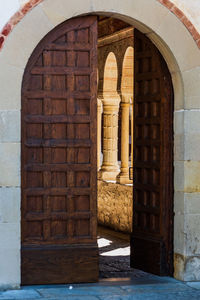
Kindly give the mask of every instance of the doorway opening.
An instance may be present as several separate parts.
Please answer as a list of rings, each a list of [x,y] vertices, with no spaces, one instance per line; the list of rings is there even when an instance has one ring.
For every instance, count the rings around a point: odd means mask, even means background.
[[[113,249],[108,256],[113,254],[112,258],[106,258],[106,254],[100,249],[100,275],[107,277],[112,275],[121,277],[123,273],[127,275],[123,267],[124,262],[130,274],[135,274],[135,270],[130,268],[129,262],[131,257],[131,265],[136,268],[159,275],[172,275],[172,242],[173,220],[172,215],[173,179],[172,154],[173,141],[172,132],[173,114],[173,93],[171,79],[166,63],[154,45],[142,34],[128,24],[120,20],[101,16],[98,20],[98,85],[97,134],[98,200],[98,223],[123,234],[126,241],[131,235],[131,256],[126,242],[121,249],[121,257],[115,258]],[[105,236],[103,240],[109,245],[109,233],[110,235],[110,245],[116,245],[116,253],[119,252],[116,234],[111,239],[112,231],[105,232],[100,229],[100,233]],[[166,208],[169,212],[168,217],[164,217]],[[158,258],[153,258],[155,251]],[[165,226],[169,229],[167,234]],[[123,237],[120,244],[123,245]],[[108,240],[104,239],[107,234]]]
[[[99,238],[98,240],[100,255],[99,259],[100,277],[126,277],[131,273],[130,262],[130,235],[132,231],[133,189],[130,171],[132,166],[133,150],[132,145],[133,129],[133,84],[134,80],[133,76],[134,68],[133,64],[134,60],[133,54],[134,36],[134,28],[122,21],[108,17],[100,16],[98,19],[98,72],[97,117],[97,156],[98,182],[97,187],[98,219],[99,227],[98,234]]]
[[[171,79],[166,63],[153,43],[142,33],[121,20],[100,16],[88,15],[68,20],[50,31],[33,51],[25,70],[22,87],[22,159],[21,163],[22,175],[22,217],[21,221],[22,239],[21,252],[22,284],[37,284],[77,282],[93,282],[99,279],[99,250],[97,246],[97,222],[116,231],[130,234],[130,260],[132,268],[159,275],[172,275],[173,231],[173,95]],[[97,182],[99,196],[97,217]],[[102,247],[111,247],[110,242]]]

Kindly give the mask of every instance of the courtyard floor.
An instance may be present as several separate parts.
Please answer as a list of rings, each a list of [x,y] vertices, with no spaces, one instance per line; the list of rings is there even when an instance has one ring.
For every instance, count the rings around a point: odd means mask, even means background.
[[[43,300],[47,299],[52,300],[56,300],[60,299],[67,300],[135,300],[192,300],[200,300],[200,282],[181,282],[169,277],[160,277],[130,268],[129,261],[130,250],[128,237],[125,235],[111,232],[108,230],[100,228],[98,240],[100,257],[100,278],[98,283],[90,284],[43,285],[35,286],[25,286],[18,290],[0,291],[0,299],[5,300],[23,299],[24,300]]]

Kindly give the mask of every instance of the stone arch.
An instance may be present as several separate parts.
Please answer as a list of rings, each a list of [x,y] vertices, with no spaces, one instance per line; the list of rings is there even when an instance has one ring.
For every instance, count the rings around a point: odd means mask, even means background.
[[[11,200],[18,213],[14,216],[7,218],[6,224],[1,237],[2,242],[6,239],[5,235],[10,236],[9,246],[5,243],[7,250],[7,261],[1,256],[0,264],[3,266],[0,271],[1,285],[8,286],[16,286],[20,284],[20,215],[19,211],[20,203],[20,119],[21,97],[21,84],[25,66],[33,50],[42,38],[53,28],[58,24],[68,19],[79,15],[90,14],[99,14],[106,15],[121,19],[133,26],[148,36],[158,48],[165,59],[172,76],[175,96],[174,130],[175,140],[175,153],[174,157],[175,177],[175,192],[174,196],[175,206],[175,234],[176,238],[174,242],[175,262],[175,276],[180,279],[187,280],[200,280],[198,272],[192,275],[186,272],[190,269],[190,258],[196,257],[200,267],[200,258],[198,250],[191,240],[185,241],[185,222],[193,227],[191,217],[186,215],[181,209],[189,199],[195,200],[200,190],[200,186],[198,180],[200,167],[200,155],[195,150],[198,146],[198,142],[200,135],[199,119],[200,115],[200,103],[199,99],[200,89],[199,83],[200,75],[200,52],[198,47],[200,43],[199,34],[190,23],[185,28],[186,17],[181,16],[181,22],[176,16],[179,12],[169,1],[159,0],[150,0],[145,3],[145,10],[141,0],[128,0],[122,4],[120,1],[108,0],[104,1],[92,0],[81,1],[75,0],[71,2],[60,0],[59,4],[52,0],[45,1],[32,1],[33,5],[28,4],[24,9],[24,14],[20,11],[13,19],[12,24],[7,24],[0,37],[1,46],[6,36],[8,36],[0,55],[0,63],[1,67],[0,74],[1,87],[0,94],[0,105],[2,124],[1,147],[0,166],[4,176],[0,178],[1,191],[6,197],[8,206]],[[191,241],[191,246],[186,254],[186,249]],[[41,2],[36,8],[31,8]],[[22,18],[27,11],[29,11],[23,19]],[[176,26],[176,37],[174,30]],[[189,227],[188,232],[193,229]],[[6,269],[11,270],[9,274]],[[193,36],[189,33],[193,32]],[[160,3],[165,3],[165,6]]]
[[[24,4],[20,10],[15,13],[5,25],[0,33],[0,49],[1,49],[7,37],[13,29],[16,24],[21,21],[22,18],[30,11],[44,0],[30,0],[25,4]],[[169,0],[156,0],[159,2],[167,8],[183,23],[190,33],[194,39],[200,49],[200,35],[199,33],[194,26],[183,12],[181,9],[180,9],[173,3]]]
[[[116,92],[117,90],[118,71],[116,58],[113,52],[110,52],[107,57],[106,62],[105,60],[104,72],[103,91],[104,94],[108,92]]]
[[[134,67],[133,63],[134,59],[134,51],[133,47],[128,47],[124,55],[122,71],[121,87],[121,91],[122,97],[126,95],[130,95],[130,97],[133,97],[133,85]]]

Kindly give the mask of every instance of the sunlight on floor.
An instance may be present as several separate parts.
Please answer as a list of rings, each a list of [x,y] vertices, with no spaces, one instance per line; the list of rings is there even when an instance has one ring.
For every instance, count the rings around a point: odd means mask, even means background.
[[[109,251],[101,252],[100,256],[126,256],[130,255],[130,246],[126,247],[122,247],[124,248],[119,247],[113,250]],[[98,238],[98,247],[101,248],[106,247],[112,244],[113,242],[111,240],[104,238]]]
[[[119,248],[114,250],[101,253],[102,256],[126,256],[130,255],[130,247],[125,247],[127,248]]]
[[[98,247],[100,248],[108,246],[112,244],[112,241],[108,239],[98,237]]]

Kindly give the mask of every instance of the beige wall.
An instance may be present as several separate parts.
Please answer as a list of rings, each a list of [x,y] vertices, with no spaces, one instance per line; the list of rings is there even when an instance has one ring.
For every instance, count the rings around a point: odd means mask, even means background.
[[[0,95],[0,122],[1,126],[0,141],[0,239],[0,287],[20,285],[20,214],[19,210],[20,204],[20,132],[21,84],[25,66],[33,50],[40,40],[55,26],[69,18],[82,14],[99,12],[121,18],[145,33],[158,47],[166,60],[173,79],[175,98],[174,129],[175,147],[174,151],[175,191],[174,197],[175,209],[174,241],[175,263],[175,277],[184,280],[200,280],[200,232],[199,228],[200,212],[200,153],[199,149],[200,133],[200,51],[189,32],[175,15],[156,0],[128,0],[124,1],[112,0],[75,0],[70,2],[65,0],[56,1],[52,0],[45,0],[25,16],[8,37],[0,55],[0,80],[1,84]],[[195,23],[196,16],[190,20]],[[195,1],[190,0],[188,4]]]

